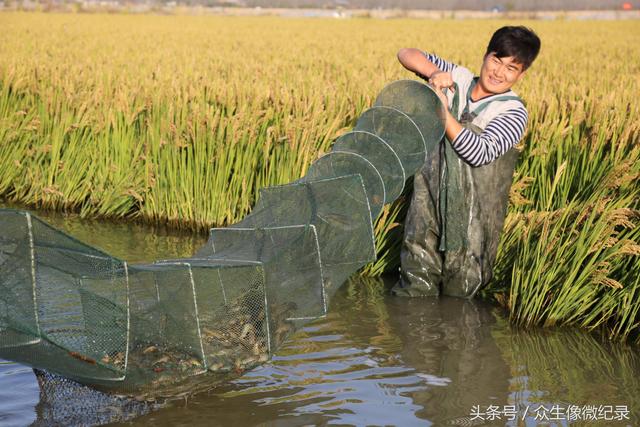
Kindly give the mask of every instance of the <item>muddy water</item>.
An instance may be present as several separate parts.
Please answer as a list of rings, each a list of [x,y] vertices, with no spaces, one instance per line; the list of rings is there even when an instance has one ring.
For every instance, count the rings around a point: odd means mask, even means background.
[[[0,425],[88,425],[128,419],[125,424],[170,426],[181,425],[378,425],[419,426],[438,425],[507,425],[511,426],[558,425],[640,425],[640,351],[636,348],[612,344],[585,333],[572,330],[520,332],[511,329],[500,310],[486,304],[455,299],[402,299],[388,296],[381,280],[354,279],[344,286],[331,303],[329,316],[310,324],[291,337],[270,362],[222,386],[183,401],[173,401],[160,406],[145,405],[113,397],[46,375],[37,380],[32,369],[10,362],[0,362]],[[190,255],[205,240],[200,236],[187,236],[138,226],[84,221],[74,218],[49,217],[45,219],[84,241],[132,262]]]

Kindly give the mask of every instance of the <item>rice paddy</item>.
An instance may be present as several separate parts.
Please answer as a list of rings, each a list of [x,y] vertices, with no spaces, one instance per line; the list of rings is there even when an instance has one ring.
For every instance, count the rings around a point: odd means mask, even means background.
[[[353,127],[355,120],[388,82],[412,77],[394,58],[400,47],[421,47],[478,72],[488,39],[501,25],[522,24],[532,27],[542,39],[541,54],[515,90],[527,103],[530,119],[514,181],[508,213],[492,284],[482,293],[508,308],[513,323],[525,326],[575,325],[604,332],[609,338],[639,341],[640,312],[640,104],[640,28],[635,21],[572,22],[567,21],[343,20],[261,17],[161,16],[0,13],[0,174],[0,198],[44,209],[80,212],[83,216],[144,220],[200,231],[237,222],[251,210],[260,188],[289,182],[304,175],[309,164],[329,149],[333,140]],[[379,259],[362,271],[374,275],[396,270],[407,196],[384,209],[376,225]]]

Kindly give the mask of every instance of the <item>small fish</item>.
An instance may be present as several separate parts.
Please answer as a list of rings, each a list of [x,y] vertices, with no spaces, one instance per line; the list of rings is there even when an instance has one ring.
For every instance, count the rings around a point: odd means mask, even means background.
[[[180,363],[183,365],[189,366],[192,367],[201,367],[201,362],[193,358],[190,359],[184,360],[183,359]]]
[[[246,367],[247,366],[254,365],[256,362],[256,358],[252,357],[248,357],[241,360],[241,364]]]
[[[154,362],[153,365],[155,365],[168,362],[169,360],[170,362],[170,357],[166,355],[162,357]]]
[[[224,366],[224,364],[222,363],[216,363],[214,364],[210,364],[208,368],[211,371],[217,371],[223,368]]]
[[[203,327],[203,332],[207,338],[212,338],[220,340],[224,340],[225,336],[221,333],[216,331],[214,331],[205,327],[204,329]]]
[[[72,352],[74,351],[70,352],[69,353],[70,356],[87,363],[94,365],[97,363],[95,360],[76,352]]]
[[[116,364],[124,363],[124,353],[120,352],[117,352],[113,357],[112,363]]]
[[[220,350],[210,354],[211,357],[224,357],[228,356],[228,353],[230,353],[226,350]]]
[[[262,349],[261,343],[257,342],[253,345],[252,350],[253,354],[257,356],[261,355],[261,354],[265,352]]]
[[[252,325],[250,324],[245,324],[240,335],[240,339],[245,339],[253,330],[254,329]],[[255,336],[255,332],[253,335]]]
[[[285,334],[289,333],[292,329],[291,325],[287,324],[288,323],[284,323],[280,325],[279,325],[277,329],[276,330],[276,334]]]
[[[142,354],[148,354],[157,351],[157,347],[156,347],[152,345],[143,350]]]

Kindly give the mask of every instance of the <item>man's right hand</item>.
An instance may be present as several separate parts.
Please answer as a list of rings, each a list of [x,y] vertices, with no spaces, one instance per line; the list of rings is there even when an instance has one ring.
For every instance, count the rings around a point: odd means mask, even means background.
[[[438,70],[433,73],[430,77],[428,83],[438,90],[442,90],[444,88],[452,88],[454,83],[451,74],[452,73],[440,71]]]

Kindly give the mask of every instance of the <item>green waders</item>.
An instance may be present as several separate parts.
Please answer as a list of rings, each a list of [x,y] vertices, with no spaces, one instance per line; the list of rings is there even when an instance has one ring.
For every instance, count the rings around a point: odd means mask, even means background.
[[[474,168],[462,160],[445,138],[429,150],[431,154],[422,169],[414,178],[414,190],[406,221],[401,253],[400,281],[391,291],[397,296],[436,296],[440,294],[470,298],[483,286],[489,282],[506,213],[510,186],[519,152],[514,147],[489,164]],[[483,131],[472,122],[489,103],[482,104],[470,114],[468,107],[473,84],[467,94],[466,107],[458,119],[463,126],[478,134]],[[458,112],[460,94],[457,85],[451,111]],[[520,99],[513,96],[496,97],[492,102]]]

